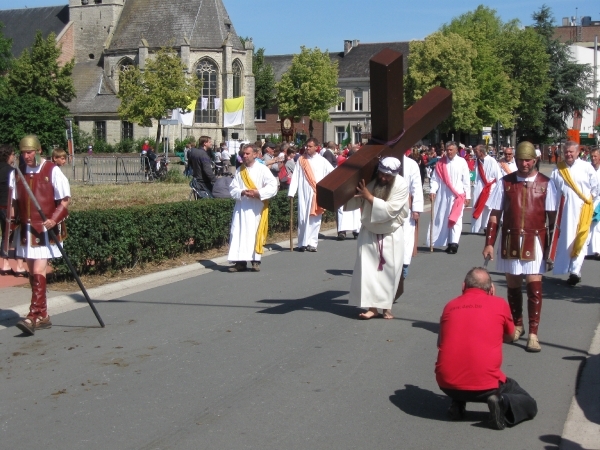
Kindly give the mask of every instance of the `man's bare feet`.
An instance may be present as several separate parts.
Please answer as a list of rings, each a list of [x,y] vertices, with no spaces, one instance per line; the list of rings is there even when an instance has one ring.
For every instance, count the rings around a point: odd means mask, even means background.
[[[370,308],[367,312],[361,313],[359,315],[359,319],[362,320],[370,320],[368,319],[379,317],[380,315],[377,310],[378,309]]]
[[[384,310],[383,313],[382,317],[385,319],[393,319],[394,317],[391,312],[390,310]]]

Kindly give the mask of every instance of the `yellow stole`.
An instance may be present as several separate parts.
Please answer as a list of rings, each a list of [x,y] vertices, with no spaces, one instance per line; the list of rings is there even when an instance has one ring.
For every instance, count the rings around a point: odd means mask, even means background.
[[[268,228],[269,200],[263,200],[263,207],[259,224],[256,235],[255,248],[255,252],[258,254],[263,254],[265,245],[267,240]],[[257,188],[250,177],[250,176],[245,165],[243,165],[240,171],[240,175],[246,187],[250,190],[256,190]]]
[[[581,210],[574,243],[571,253],[572,258],[577,257],[580,253],[588,236],[592,220],[594,210],[592,197],[586,199],[570,175],[567,164],[563,161],[560,161],[557,165],[560,174],[566,183],[579,197],[584,203]]]

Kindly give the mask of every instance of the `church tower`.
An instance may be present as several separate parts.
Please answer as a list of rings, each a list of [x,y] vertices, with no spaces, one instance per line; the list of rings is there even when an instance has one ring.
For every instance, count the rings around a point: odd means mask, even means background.
[[[74,31],[75,53],[76,62],[83,62],[93,60],[100,60],[103,50],[108,43],[110,37],[114,31],[124,6],[126,0],[69,0],[69,5],[70,19],[73,23]]]

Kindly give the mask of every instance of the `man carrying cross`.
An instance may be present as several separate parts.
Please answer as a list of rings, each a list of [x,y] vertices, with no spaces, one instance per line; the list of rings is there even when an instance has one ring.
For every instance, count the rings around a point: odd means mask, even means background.
[[[317,205],[316,184],[334,169],[332,165],[324,158],[318,154],[319,141],[314,138],[308,138],[306,145],[306,151],[298,160],[291,180],[288,192],[288,197],[294,197],[298,191],[298,251],[302,251],[316,252],[318,244],[318,236],[320,228],[322,215],[325,210]]]
[[[488,155],[488,151],[485,145],[478,145],[475,147],[476,163],[476,176],[474,194],[474,199],[471,226],[471,233],[479,233],[481,229],[487,225],[491,210],[486,205],[492,189],[496,183],[502,176],[500,168],[495,159]]]
[[[462,231],[462,220],[464,207],[469,205],[471,196],[470,187],[470,177],[467,162],[462,158],[457,156],[458,146],[453,140],[446,144],[446,156],[442,157],[437,163],[430,182],[430,197],[434,214],[434,220],[432,233],[433,243],[429,240],[430,233],[428,233],[428,245],[439,246],[447,245],[446,253],[453,254],[457,253],[460,238]]]
[[[260,261],[268,230],[268,200],[277,194],[277,180],[266,166],[255,162],[258,155],[258,149],[253,145],[246,145],[243,150],[243,164],[237,171],[229,187],[230,196],[236,201],[233,213],[230,236],[230,248],[228,260],[234,262],[234,266],[229,268],[229,272],[241,272],[247,269],[247,261],[251,261],[253,271],[260,272]]]
[[[400,161],[392,156],[380,160],[376,179],[367,184],[362,179],[356,189],[357,195],[346,204],[346,210],[362,209],[361,219],[362,225],[358,238],[357,257],[353,271],[350,294],[350,303],[369,310],[359,314],[359,319],[366,320],[379,316],[378,308],[383,310],[383,318],[392,319],[391,309],[398,284],[400,280],[403,265],[404,239],[403,223],[408,219],[408,189],[405,180],[399,175]]]

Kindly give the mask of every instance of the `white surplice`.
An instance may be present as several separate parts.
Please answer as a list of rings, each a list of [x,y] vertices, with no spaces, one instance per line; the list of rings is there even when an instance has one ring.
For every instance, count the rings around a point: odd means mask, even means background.
[[[47,259],[58,258],[62,256],[57,245],[51,244],[44,246],[32,246],[30,241],[31,235],[29,231],[29,225],[25,223],[21,223],[20,227],[26,227],[27,242],[23,246],[20,239],[15,239],[15,251],[17,257],[25,259]],[[54,192],[54,200],[58,201],[71,196],[69,181],[57,165],[52,169],[51,176],[51,181]],[[15,181],[16,171],[12,171],[9,178],[9,184],[13,191],[13,200],[17,200],[17,192],[15,186]],[[26,166],[26,170],[23,175],[30,173],[39,173],[46,162],[44,159],[39,166],[33,167]],[[15,236],[21,236],[21,229],[15,231]],[[45,241],[49,243],[49,238],[46,231]],[[31,204],[33,209],[33,202]]]
[[[502,175],[503,176],[507,175],[517,170],[516,160],[513,157],[512,161],[508,162],[504,158],[499,161],[498,164],[500,168]],[[507,165],[506,171],[503,163]]]
[[[402,226],[408,217],[408,188],[404,179],[397,175],[387,200],[375,198],[373,204],[361,198],[353,198],[346,205],[346,210],[362,208],[361,220],[362,224],[357,243],[357,256],[352,277],[349,304],[369,308],[391,309],[402,271],[404,247],[404,234]],[[375,184],[375,179],[366,186],[371,193]],[[377,270],[381,261],[380,256],[385,260],[381,270]]]
[[[494,158],[486,154],[483,163],[484,174],[488,183],[489,183],[496,179],[496,185],[502,176],[500,167]],[[486,227],[488,222],[491,211],[486,205],[478,219],[471,217],[471,233],[478,233],[481,229]],[[479,171],[479,161],[477,158],[476,163],[476,177],[472,205],[472,212],[475,212],[475,205],[485,185]]]
[[[560,201],[561,195],[565,196],[565,202],[560,225],[560,234],[557,246],[557,252],[554,265],[553,274],[574,274],[580,276],[584,258],[587,253],[587,247],[589,240],[589,235],[585,244],[577,257],[572,258],[571,255],[583,201],[564,181],[556,167],[551,174],[551,178],[557,190],[557,205]],[[592,164],[576,158],[574,162],[568,169],[572,178],[583,194],[595,200],[598,194],[598,178]]]
[[[293,197],[298,192],[298,246],[301,247],[311,246],[316,248],[318,244],[318,235],[320,228],[322,215],[314,216],[310,216],[311,203],[314,193],[308,181],[300,163],[300,158],[306,157],[303,155],[297,160],[288,191],[288,196]],[[334,169],[332,165],[324,158],[317,153],[308,159],[311,168],[316,182],[317,183]]]
[[[236,200],[233,213],[230,235],[230,248],[228,256],[228,260],[232,262],[243,261],[260,261],[262,255],[255,252],[256,234],[260,221],[263,208],[263,200],[267,200],[275,196],[278,188],[277,180],[266,166],[255,161],[253,165],[247,169],[249,175],[260,194],[260,199],[240,195],[242,191],[250,188],[244,184],[240,172],[242,166],[238,168],[229,188],[230,196]]]
[[[590,230],[590,240],[587,253],[590,255],[600,254],[600,222],[592,222]],[[599,185],[599,195],[600,193],[600,170],[594,169],[596,173],[598,185]],[[594,208],[596,209],[600,203],[600,194],[596,199],[594,203]]]
[[[544,251],[541,246],[539,239],[535,240],[535,259],[532,261],[525,261],[518,259],[503,259],[501,255],[501,245],[502,235],[500,224],[498,230],[496,258],[496,269],[501,272],[517,275],[542,274],[546,272],[546,263],[544,259]],[[496,210],[503,211],[504,190],[502,181],[500,179],[494,186],[486,205],[491,210]],[[546,211],[555,211],[557,195],[553,182],[549,180],[545,203],[545,207]],[[527,178],[517,176],[518,182],[534,182],[538,175],[537,172],[534,176]]]
[[[409,194],[409,198],[412,198],[412,204],[409,210],[409,216],[403,225],[404,235],[404,252],[403,265],[410,265],[414,247],[416,223],[412,216],[412,212],[422,213],[424,208],[423,188],[418,164],[411,158],[404,155],[402,159],[403,169],[403,177],[407,183]]]
[[[462,212],[455,225],[450,229],[448,225],[448,219],[452,206],[455,197],[450,189],[438,176],[434,169],[430,182],[430,193],[436,194],[434,204],[433,245],[437,247],[446,245],[450,243],[458,244],[462,231]],[[455,190],[460,194],[465,193],[467,201],[471,199],[470,180],[470,176],[468,166],[466,160],[457,155],[452,160],[448,159],[447,167],[451,183]],[[428,229],[427,238],[427,244],[430,245],[430,234]]]

